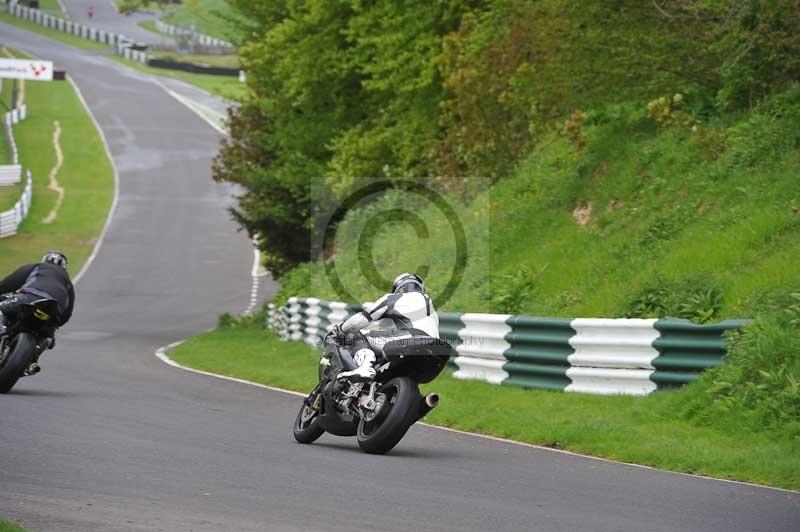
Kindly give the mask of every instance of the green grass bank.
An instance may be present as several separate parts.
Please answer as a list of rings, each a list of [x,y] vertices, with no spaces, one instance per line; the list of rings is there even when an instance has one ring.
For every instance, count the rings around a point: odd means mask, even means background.
[[[0,519],[0,532],[25,532],[25,529],[13,523]]]
[[[0,240],[0,272],[8,272],[25,263],[38,260],[46,249],[59,248],[70,258],[72,274],[77,273],[91,252],[104,225],[114,196],[114,173],[99,132],[70,82],[25,82],[25,102],[28,108],[28,117],[14,128],[23,167],[30,170],[33,176],[33,198],[30,212],[16,236]],[[63,163],[57,175],[57,181],[64,189],[64,200],[51,224],[43,222],[56,205],[57,193],[48,188],[50,172],[56,164],[56,152],[53,141],[56,120],[61,127],[60,144],[63,154]]]
[[[225,17],[230,16],[230,8],[225,0],[189,0],[183,2],[176,8],[168,11],[162,20],[170,24],[187,27],[194,25],[198,32],[225,40],[230,40],[235,29]]]
[[[444,426],[674,471],[747,481],[800,490],[800,466],[796,459],[800,450],[800,438],[787,438],[770,431],[734,430],[730,427],[704,426],[677,414],[682,408],[683,396],[678,393],[659,393],[645,397],[598,396],[520,389],[454,379],[447,373],[423,388],[441,393],[441,405],[426,417],[427,422]],[[315,384],[320,352],[301,342],[282,342],[272,333],[258,328],[241,326],[223,328],[191,338],[170,352],[169,356],[179,363],[199,369],[301,392],[308,392]]]
[[[617,105],[589,112],[579,126],[580,143],[559,131],[549,135],[517,168],[514,174],[482,189],[475,199],[464,201],[455,196],[445,196],[457,214],[469,244],[464,278],[451,300],[440,306],[440,310],[574,317],[683,317],[702,322],[735,317],[752,317],[767,308],[781,308],[774,300],[800,290],[800,269],[796,268],[800,244],[800,127],[800,88],[796,87],[745,113],[726,115],[696,127],[664,126],[648,115],[646,104]],[[390,280],[398,272],[430,266],[426,281],[434,294],[445,287],[453,266],[452,228],[434,206],[423,206],[415,211],[427,224],[431,236],[420,239],[411,223],[386,223],[372,237],[370,249],[358,249],[365,221],[376,213],[398,207],[412,195],[400,195],[351,212],[339,226],[334,264],[343,284],[358,302],[376,298],[376,288],[364,279],[360,265],[370,251],[378,273]],[[280,302],[293,295],[342,299],[329,283],[322,263],[309,263],[297,267],[281,278]]]

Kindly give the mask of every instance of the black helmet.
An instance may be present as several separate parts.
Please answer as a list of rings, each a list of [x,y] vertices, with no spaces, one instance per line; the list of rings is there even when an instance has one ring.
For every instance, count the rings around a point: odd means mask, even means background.
[[[413,273],[403,273],[396,277],[391,288],[393,293],[402,293],[416,291],[424,292],[425,290],[424,283],[421,277]]]
[[[68,266],[68,261],[65,255],[58,251],[48,251],[42,259],[42,263],[48,263],[56,265],[61,267],[66,270]]]

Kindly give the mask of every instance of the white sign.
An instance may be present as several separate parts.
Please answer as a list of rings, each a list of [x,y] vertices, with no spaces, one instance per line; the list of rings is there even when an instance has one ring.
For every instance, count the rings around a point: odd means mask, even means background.
[[[5,78],[34,80],[51,81],[53,78],[53,63],[50,61],[45,61],[21,59],[10,59],[0,58],[0,78]]]

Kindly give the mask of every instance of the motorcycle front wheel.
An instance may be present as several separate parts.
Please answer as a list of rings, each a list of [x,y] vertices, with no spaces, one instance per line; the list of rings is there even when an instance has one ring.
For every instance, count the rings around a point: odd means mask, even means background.
[[[411,426],[416,420],[415,414],[417,410],[420,393],[416,382],[407,377],[399,377],[389,381],[380,388],[378,392],[382,404],[375,417],[367,421],[363,418],[359,423],[357,433],[357,441],[362,450],[371,454],[386,454],[401,440]]]
[[[26,368],[30,365],[32,357],[36,347],[36,340],[34,336],[28,333],[20,333],[12,338],[6,339],[0,352],[0,394],[8,393],[22,376]]]
[[[320,437],[326,431],[320,426],[319,417],[319,411],[314,409],[311,405],[316,398],[316,393],[312,393],[308,398],[304,400],[294,422],[293,431],[293,436],[298,443],[308,444],[312,443]]]

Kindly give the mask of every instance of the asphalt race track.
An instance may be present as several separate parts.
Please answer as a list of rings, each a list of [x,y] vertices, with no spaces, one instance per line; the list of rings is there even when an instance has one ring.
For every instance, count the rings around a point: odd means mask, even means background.
[[[238,232],[224,210],[232,190],[211,183],[209,165],[220,135],[143,74],[132,72],[93,52],[80,51],[0,23],[2,41],[33,54],[53,59],[75,79],[107,138],[120,175],[119,202],[103,246],[78,286],[76,316],[59,337],[57,349],[43,356],[43,374],[21,382],[11,395],[0,396],[0,516],[21,521],[32,531],[336,531],[343,530],[420,531],[628,531],[632,532],[713,531],[800,531],[800,494],[650,470],[423,427],[415,427],[388,457],[361,454],[353,440],[325,436],[312,447],[294,443],[289,430],[299,402],[295,396],[190,373],[165,365],[152,354],[159,347],[211,327],[222,311],[242,311],[248,304],[252,251],[246,236]]]

